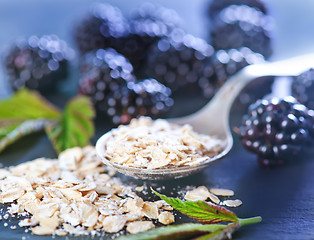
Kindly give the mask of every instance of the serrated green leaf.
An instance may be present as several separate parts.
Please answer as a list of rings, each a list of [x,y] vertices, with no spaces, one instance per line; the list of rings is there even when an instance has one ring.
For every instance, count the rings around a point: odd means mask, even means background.
[[[161,227],[144,232],[134,235],[121,236],[115,240],[174,240],[189,239],[193,239],[193,238],[225,229],[227,227],[226,225],[218,224],[205,225],[194,223],[185,223],[187,224],[176,225]]]
[[[94,110],[91,103],[89,98],[84,96],[77,96],[71,100],[66,106],[63,114],[60,121],[57,122],[46,127],[46,131],[53,144],[55,148],[59,153],[63,151],[68,148],[79,146],[83,147],[88,144],[90,139],[94,134],[94,127],[92,119],[95,115]]]
[[[25,89],[21,89],[8,99],[4,100],[0,102],[0,126],[2,126],[5,122],[9,121],[37,119],[56,119],[60,117],[60,112],[57,108],[52,105],[36,92]]]
[[[11,97],[0,102],[0,152],[6,148],[10,144],[15,142],[22,137],[31,133],[42,130],[47,123],[54,120],[59,118],[61,115],[59,110],[48,102],[36,92],[25,89],[22,89],[17,92]]]
[[[202,201],[181,201],[181,199],[168,197],[157,192],[152,189],[153,192],[158,196],[169,204],[175,209],[195,220],[202,223],[208,224],[224,222],[238,222],[239,220],[237,216],[232,212],[223,207],[213,204]]]

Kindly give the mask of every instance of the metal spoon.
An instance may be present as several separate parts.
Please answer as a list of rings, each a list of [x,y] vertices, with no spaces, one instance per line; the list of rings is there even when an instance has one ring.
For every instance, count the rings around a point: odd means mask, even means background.
[[[197,172],[205,168],[224,157],[231,149],[233,144],[233,140],[229,124],[229,111],[234,100],[241,90],[251,81],[258,77],[267,76],[296,76],[314,66],[314,54],[309,54],[286,60],[271,63],[267,63],[256,65],[249,65],[233,76],[221,87],[212,100],[200,110],[188,116],[178,118],[168,119],[171,122],[179,124],[190,124],[193,128],[197,132],[214,136],[224,141],[223,151],[208,160],[203,162],[197,166],[160,169],[147,169],[126,167],[112,162],[105,158],[105,147],[107,139],[111,136],[111,130],[100,137],[96,144],[96,150],[98,155],[104,163],[122,173],[137,178],[158,180],[184,177]]]

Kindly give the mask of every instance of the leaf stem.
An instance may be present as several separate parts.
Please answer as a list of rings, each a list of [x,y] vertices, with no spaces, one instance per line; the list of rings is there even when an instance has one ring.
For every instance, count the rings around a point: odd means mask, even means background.
[[[262,221],[262,218],[259,216],[255,217],[242,219],[239,218],[239,223],[241,227],[247,225],[254,224],[258,223]]]

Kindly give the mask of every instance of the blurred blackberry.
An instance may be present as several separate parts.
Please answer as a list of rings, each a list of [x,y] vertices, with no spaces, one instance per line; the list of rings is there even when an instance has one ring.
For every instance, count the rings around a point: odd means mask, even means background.
[[[271,76],[262,76],[264,77],[259,77],[251,81],[243,88],[239,94],[235,99],[232,105],[231,111],[230,114],[235,116],[234,117],[233,121],[237,122],[237,126],[242,116],[242,115],[246,113],[249,106],[250,105],[259,99],[261,99],[272,93],[273,84],[275,80],[275,77]]]
[[[78,48],[81,54],[87,53],[88,51],[95,50],[102,48],[109,48],[114,46],[118,40],[128,34],[128,25],[123,15],[119,9],[108,4],[100,3],[96,3],[91,6],[88,16],[84,19],[76,26],[74,34],[75,40]]]
[[[253,8],[257,9],[265,14],[267,13],[267,7],[264,1],[262,0],[211,0],[209,4],[208,12],[208,16],[212,19],[214,19],[220,12],[222,10],[227,7],[231,5],[246,5]]]
[[[208,95],[212,95],[216,87],[214,83],[209,82],[206,86],[199,86],[198,82],[200,81],[210,79],[213,75],[214,71],[210,59],[214,53],[213,48],[203,40],[194,37],[190,35],[186,35],[182,38],[163,38],[154,44],[148,52],[150,53],[144,66],[146,72],[146,76],[152,77],[154,78],[171,89],[176,97],[185,96],[183,97],[199,95],[202,87],[206,87],[205,91],[209,91]]]
[[[300,102],[305,105],[309,108],[314,110],[314,69],[309,69],[309,70],[294,78],[292,84],[292,95]]]
[[[252,52],[249,48],[243,47],[239,49],[217,50],[212,58],[212,62],[214,70],[213,78],[214,78],[218,87],[221,87],[228,79],[230,77],[245,67],[252,64],[259,64],[265,62],[264,58],[261,54]],[[241,92],[235,100],[232,110],[238,111],[240,110],[245,111],[250,104],[254,102],[259,98],[263,98],[267,94],[271,93],[271,88],[273,81],[273,77],[266,76],[268,77],[263,77],[249,83],[247,85]],[[208,83],[208,79],[200,79],[201,86],[205,89]]]
[[[233,75],[241,69],[251,64],[257,64],[262,63],[265,61],[263,56],[250,50],[250,49],[246,47],[241,47],[243,48],[236,49],[220,50],[216,51],[212,58],[212,62],[214,70],[214,77],[216,80],[219,87],[226,82],[227,78]]]
[[[239,131],[243,146],[248,150],[258,155],[258,160],[261,165],[268,166],[276,165],[284,163],[290,160],[295,160],[296,156],[300,156],[305,153],[310,149],[314,142],[314,129],[313,125],[314,121],[314,114],[312,110],[308,110],[305,106],[297,102],[292,96],[281,99],[275,98],[268,100],[259,100],[250,106],[248,114],[243,117],[242,124]]]
[[[146,79],[137,83],[129,82],[128,84],[120,86],[118,90],[110,93],[107,99],[108,107],[107,113],[111,116],[114,124],[127,124],[133,118],[145,115],[154,118],[165,116],[165,113],[167,113],[173,104],[173,100],[170,96],[172,91],[154,79]]]
[[[106,115],[108,108],[107,97],[109,93],[118,91],[121,85],[125,85],[129,82],[135,82],[135,77],[133,74],[133,68],[129,61],[123,56],[112,49],[99,49],[99,50],[90,52],[84,55],[82,61],[80,68],[81,74],[78,91],[82,94],[89,96],[92,100],[95,106],[97,112],[101,115]]]
[[[272,52],[270,33],[270,18],[259,11],[253,8],[243,5],[231,5],[221,11],[219,15],[218,14],[212,24],[211,33],[211,41],[215,49],[225,49],[247,47],[253,51],[262,54],[266,59],[271,56]]]
[[[42,93],[47,93],[56,90],[59,81],[66,78],[68,74],[68,62],[73,56],[73,50],[68,47],[66,43],[55,35],[46,35],[39,38],[35,36],[31,36],[28,40],[22,40],[16,43],[9,51],[5,58],[5,66],[7,71],[9,83],[14,91],[15,91],[22,87],[38,90]]]
[[[149,46],[161,38],[167,36],[171,35],[178,31],[182,20],[174,10],[169,9],[150,3],[144,3],[133,13],[130,19],[130,31],[128,35],[122,38],[115,42],[114,48],[128,58],[137,72],[144,60],[147,55],[147,51]]]
[[[183,21],[175,11],[171,9],[166,8],[150,3],[145,3],[137,9],[132,15],[130,22],[130,28],[132,32],[144,37],[161,37],[170,35],[172,31],[180,27]]]

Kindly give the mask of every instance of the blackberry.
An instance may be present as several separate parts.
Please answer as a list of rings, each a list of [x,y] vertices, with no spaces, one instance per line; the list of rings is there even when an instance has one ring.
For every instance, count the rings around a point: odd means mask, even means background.
[[[269,166],[281,164],[300,156],[308,151],[314,142],[314,113],[303,105],[299,103],[291,96],[281,99],[275,98],[268,100],[259,100],[250,105],[248,114],[243,117],[242,124],[239,131],[243,146],[248,150],[257,154],[259,163],[264,166]]]
[[[75,41],[80,52],[82,54],[86,53],[92,50],[96,50],[102,48],[109,48],[114,46],[119,39],[125,36],[129,33],[128,26],[127,22],[122,13],[119,9],[108,4],[102,3],[96,3],[91,6],[88,16],[84,19],[76,26],[74,34]]]
[[[125,57],[118,53],[113,49],[99,49],[99,50],[90,52],[84,55],[80,66],[81,76],[78,89],[79,93],[89,96],[92,100],[98,113],[102,115],[106,113],[108,105],[107,102],[107,97],[109,93],[117,91],[121,85],[125,85],[129,82],[135,82],[135,77],[133,73],[133,68],[129,61]]]
[[[166,8],[150,3],[145,3],[137,9],[133,14],[131,18],[130,25],[131,31],[138,34],[142,36],[153,36],[151,37],[158,36],[156,37],[168,36],[171,32],[177,28],[179,28],[182,23],[182,19],[179,16],[174,10]]]
[[[214,19],[216,15],[217,15],[225,8],[231,5],[246,5],[257,9],[265,14],[267,14],[267,7],[264,1],[260,0],[211,0],[209,5],[208,12],[208,16],[212,19]]]
[[[170,98],[171,90],[153,79],[148,79],[138,82],[133,72],[133,68],[129,61],[123,56],[113,49],[101,49],[88,53],[84,55],[80,68],[82,74],[79,84],[79,93],[89,96],[92,100],[98,115],[99,116],[110,116],[114,124],[127,124],[131,118],[143,115],[147,115],[153,117],[161,116],[169,110],[174,101]]]
[[[265,61],[264,57],[260,54],[252,51],[249,48],[243,47],[239,49],[217,50],[212,58],[212,62],[214,70],[214,74],[212,78],[216,80],[216,85],[219,87],[223,85],[227,80],[230,77],[245,67],[252,64],[259,64]],[[263,97],[267,94],[271,92],[271,86],[273,82],[273,77],[267,76],[251,82],[244,88],[236,99],[233,105],[233,110],[239,112],[239,110],[246,110],[248,106],[259,98]],[[203,89],[206,89],[206,85],[209,83],[205,79],[202,83]]]
[[[216,16],[211,29],[211,41],[215,49],[225,49],[247,47],[253,51],[262,54],[265,58],[269,58],[272,53],[270,31],[271,33],[270,24],[270,18],[259,11],[253,8],[243,5],[231,5],[221,11],[219,15]]]
[[[214,74],[213,78],[217,80],[216,81],[219,87],[222,86],[229,77],[233,75],[241,69],[251,64],[256,64],[264,62],[264,58],[261,54],[255,53],[246,47],[241,47],[243,48],[236,49],[220,50],[216,51],[211,60],[213,65],[214,70]]]
[[[9,83],[14,91],[18,90],[19,88],[24,87],[37,90],[45,94],[56,89],[59,81],[66,78],[68,74],[68,62],[73,56],[73,50],[68,47],[66,43],[55,35],[46,35],[39,38],[36,36],[31,36],[28,40],[24,39],[16,43],[9,51],[5,58],[5,66],[7,71]]]
[[[182,96],[186,97],[186,95],[194,96],[199,94],[200,87],[197,83],[203,79],[209,79],[213,74],[213,67],[210,61],[210,57],[212,57],[214,53],[212,46],[211,46],[201,39],[186,34],[183,38],[163,38],[154,44],[149,51],[150,53],[144,66],[146,76],[154,78],[171,89],[176,96]],[[210,81],[206,86],[212,93],[216,87]]]
[[[180,27],[181,19],[175,11],[159,6],[155,5],[151,3],[145,3],[139,7],[132,15],[129,22],[130,27],[129,32],[126,36],[119,39],[119,41],[116,41],[113,48],[114,48],[128,58],[132,64],[136,72],[140,72],[140,68],[147,55],[147,51],[150,46],[155,42],[161,38],[167,36],[174,34],[174,32],[179,31]]]
[[[249,49],[245,47],[238,49],[221,50],[214,52],[212,47],[204,41],[189,35],[185,35],[182,39],[170,38],[164,38],[155,43],[150,50],[150,54],[144,67],[147,76],[153,77],[174,91],[174,95],[193,96],[200,94],[206,99],[212,98],[215,93],[224,83],[230,76],[249,64],[260,63],[264,61],[263,56],[253,52]]]
[[[149,116],[153,118],[166,116],[163,114],[167,113],[173,104],[173,100],[170,96],[172,91],[154,79],[146,79],[139,82],[130,82],[126,85],[122,85],[118,90],[110,93],[107,99],[108,107],[107,113],[111,116],[114,124],[127,124],[132,119],[144,115]]]
[[[293,78],[292,85],[292,95],[300,102],[305,105],[309,108],[314,110],[314,69],[309,69],[309,70],[296,77]]]

